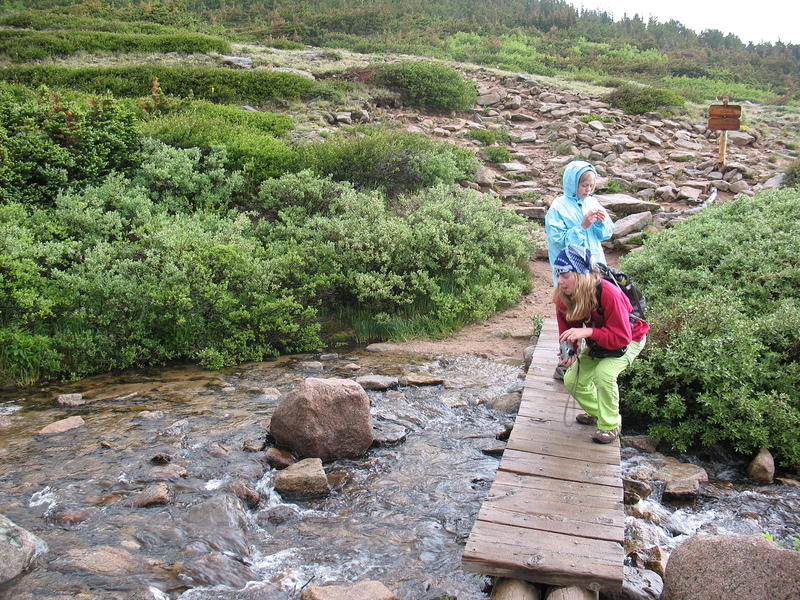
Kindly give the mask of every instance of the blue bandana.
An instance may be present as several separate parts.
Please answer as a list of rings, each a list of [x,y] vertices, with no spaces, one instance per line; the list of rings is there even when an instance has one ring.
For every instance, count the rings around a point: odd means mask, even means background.
[[[556,276],[563,273],[572,272],[584,274],[591,272],[592,268],[592,259],[591,252],[586,248],[574,245],[570,245],[563,249],[556,258],[553,264],[553,271]]]

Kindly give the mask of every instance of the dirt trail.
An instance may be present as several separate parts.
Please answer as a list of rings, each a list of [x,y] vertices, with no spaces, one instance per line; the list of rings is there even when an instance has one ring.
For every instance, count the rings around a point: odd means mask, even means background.
[[[439,340],[417,339],[403,342],[374,344],[371,348],[382,351],[397,351],[416,352],[428,354],[475,354],[498,359],[508,358],[522,361],[524,348],[530,344],[530,338],[533,332],[533,317],[537,315],[546,318],[554,317],[552,300],[553,286],[552,288],[549,262],[545,260],[531,260],[529,266],[532,276],[532,290],[520,299],[519,303],[486,319],[466,326],[445,339]],[[617,266],[620,253],[606,251],[606,258],[609,264]]]

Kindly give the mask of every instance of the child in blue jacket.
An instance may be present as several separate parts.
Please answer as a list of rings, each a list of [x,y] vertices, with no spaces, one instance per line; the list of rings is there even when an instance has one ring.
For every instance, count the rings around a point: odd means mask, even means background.
[[[563,249],[570,245],[588,248],[595,262],[606,262],[601,242],[610,238],[613,233],[613,222],[606,211],[592,194],[597,181],[597,174],[593,165],[585,161],[577,160],[569,163],[566,167],[562,177],[563,193],[554,200],[545,216],[545,228],[547,237],[549,261],[552,269],[555,259]],[[553,285],[557,285],[557,276],[553,271],[552,279]]]

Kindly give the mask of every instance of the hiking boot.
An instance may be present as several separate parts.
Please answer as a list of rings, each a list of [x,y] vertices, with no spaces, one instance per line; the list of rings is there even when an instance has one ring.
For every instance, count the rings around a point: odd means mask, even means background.
[[[597,430],[592,437],[593,441],[597,443],[604,444],[612,443],[614,441],[619,437],[620,429],[619,427],[609,430]]]
[[[553,378],[557,380],[563,381],[564,375],[568,367],[564,365],[558,365],[555,370],[553,374]]]
[[[575,418],[576,422],[583,425],[595,425],[597,421],[597,418],[590,415],[584,412],[585,413],[579,413]]]

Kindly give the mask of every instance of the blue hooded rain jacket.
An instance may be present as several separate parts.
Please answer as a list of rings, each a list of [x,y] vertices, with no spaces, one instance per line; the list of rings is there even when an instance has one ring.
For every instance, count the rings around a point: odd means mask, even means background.
[[[602,207],[592,194],[582,200],[577,197],[578,184],[581,176],[587,171],[596,172],[592,165],[585,161],[572,161],[566,167],[562,177],[563,193],[554,200],[545,216],[545,228],[547,237],[549,260],[552,269],[553,264],[560,251],[569,245],[576,245],[588,248],[595,262],[606,262],[601,244],[602,241],[610,238],[613,233],[613,223],[608,215],[602,222],[593,222],[587,230],[580,226],[585,214]],[[557,276],[553,274],[553,285],[557,285]]]

